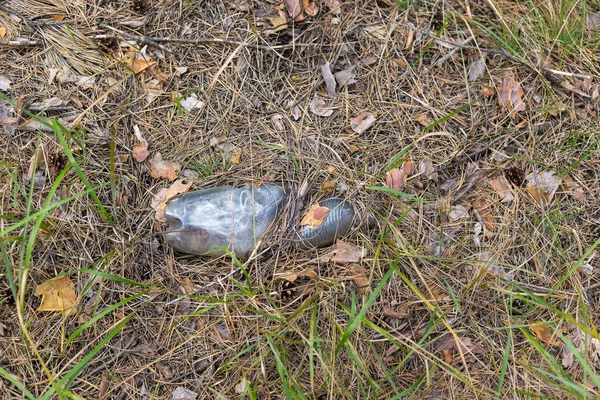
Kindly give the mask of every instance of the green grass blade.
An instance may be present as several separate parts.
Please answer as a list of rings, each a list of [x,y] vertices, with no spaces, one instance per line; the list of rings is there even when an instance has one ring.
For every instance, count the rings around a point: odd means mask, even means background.
[[[28,389],[11,374],[7,371],[4,368],[0,367],[0,376],[4,377],[6,379],[13,385],[18,389],[22,392],[21,393],[31,400],[36,400],[36,398],[32,393],[28,391]]]

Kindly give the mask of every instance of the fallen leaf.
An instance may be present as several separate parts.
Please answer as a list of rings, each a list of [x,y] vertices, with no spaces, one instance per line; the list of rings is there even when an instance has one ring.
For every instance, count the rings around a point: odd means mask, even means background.
[[[490,209],[491,206],[485,199],[481,198],[474,201],[473,205],[479,214],[480,216],[486,231],[489,237],[489,232],[494,232],[496,229],[496,224],[494,216]]]
[[[407,318],[410,314],[406,312],[399,312],[388,306],[384,306],[383,310],[383,314],[386,316],[393,318],[399,318],[399,319],[403,318]]]
[[[188,67],[182,66],[180,67],[175,67],[176,72],[177,72],[180,76],[184,74],[188,71]]]
[[[321,72],[326,85],[326,90],[329,97],[335,97],[336,81],[331,71],[329,62],[325,62],[325,63],[321,65]]]
[[[295,18],[299,17],[302,13],[302,8],[300,4],[300,0],[284,0],[283,2],[285,6],[286,9],[291,17],[295,19]]]
[[[329,12],[332,14],[337,15],[341,14],[341,4],[339,0],[324,0],[324,2],[329,9]]]
[[[269,18],[269,21],[274,28],[275,29],[270,29],[265,32],[268,34],[270,34],[278,32],[284,30],[288,27],[286,23],[287,20],[285,12],[281,10],[279,10],[279,14],[277,17]]]
[[[200,109],[204,106],[204,102],[198,99],[196,94],[192,93],[191,95],[184,100],[181,100],[179,103],[183,108],[189,112],[194,109]]]
[[[364,251],[363,249],[349,244],[339,239],[335,245],[329,253],[323,256],[324,261],[329,261],[333,263],[338,265],[342,265],[359,262],[364,256]]]
[[[248,381],[244,376],[239,383],[234,388],[237,394],[242,395],[247,394],[250,388],[250,385]]]
[[[214,327],[217,333],[219,334],[220,338],[226,341],[231,341],[232,337],[232,335],[228,329],[224,326],[220,324],[216,324]]]
[[[323,223],[324,219],[328,214],[330,210],[329,208],[320,206],[318,202],[312,206],[310,208],[307,213],[303,218],[300,223],[301,226],[308,225],[313,229],[315,229]]]
[[[6,76],[2,75],[0,75],[0,90],[6,91],[11,88],[11,82]]]
[[[296,122],[301,116],[301,111],[299,107],[300,106],[294,105],[291,109],[290,114],[294,119]]]
[[[45,99],[41,101],[30,104],[27,108],[30,110],[39,111],[59,107],[63,107],[68,105],[69,100],[65,100],[55,97]]]
[[[4,38],[6,34],[7,30],[5,27],[0,27],[0,38]]]
[[[325,103],[323,100],[316,96],[315,96],[313,100],[311,102],[309,106],[311,111],[316,115],[320,116],[327,117],[331,116],[333,114],[333,110],[324,107]]]
[[[146,54],[139,52],[129,52],[124,55],[121,59],[122,62],[133,70],[134,73],[137,74],[156,64],[156,61],[148,59],[148,57]]]
[[[562,347],[562,352],[561,363],[564,368],[569,368],[573,365],[574,357],[573,352],[566,346]]]
[[[452,222],[468,217],[468,211],[464,206],[459,204],[460,205],[455,205],[453,206],[448,214],[449,220]]]
[[[172,396],[172,400],[196,400],[198,394],[194,392],[183,387],[178,387],[173,391]]]
[[[64,20],[65,16],[66,15],[60,14],[56,14],[58,15],[53,15],[50,19],[51,21],[55,21],[59,22]]]
[[[315,16],[318,12],[319,8],[317,7],[316,3],[310,0],[303,0],[304,9],[304,13],[309,16]]]
[[[196,171],[189,169],[183,169],[181,175],[182,176],[186,178],[195,180],[199,178],[199,173]]]
[[[407,177],[411,174],[414,168],[414,163],[411,161],[406,161],[401,169],[395,168],[388,171],[386,175],[386,186],[391,189],[396,190],[403,188],[406,184]]]
[[[511,281],[514,275],[512,272],[506,272],[503,266],[498,263],[497,258],[491,253],[487,251],[483,251],[476,255],[476,260],[482,261],[473,265],[477,268],[481,267],[491,274]]]
[[[184,179],[176,180],[169,188],[164,188],[159,191],[153,198],[151,202],[151,206],[155,211],[155,219],[162,222],[166,221],[164,216],[164,212],[167,202],[173,197],[179,194],[186,193],[192,185],[192,182]]]
[[[429,114],[430,113],[426,112],[413,117],[413,119],[423,126],[427,127],[433,124],[433,120]]]
[[[486,85],[484,85],[480,90],[480,94],[486,97],[490,97],[494,95],[495,92],[493,87]]]
[[[380,40],[384,40],[387,36],[387,30],[386,26],[382,24],[377,24],[379,25],[372,25],[364,27],[364,31],[374,38]]]
[[[584,195],[584,193],[583,189],[579,184],[574,181],[572,177],[568,174],[563,177],[563,182],[573,197],[577,199],[582,199]]]
[[[553,198],[557,190],[561,183],[561,178],[551,171],[543,171],[537,174],[531,173],[525,177],[527,184],[525,190],[540,204],[546,206],[552,203]]]
[[[157,152],[150,162],[151,166],[151,176],[156,179],[163,178],[173,181],[177,178],[177,174],[181,168],[180,164],[173,162],[163,160],[161,155]]]
[[[356,66],[352,66],[344,70],[340,71],[339,71],[334,74],[334,77],[338,85],[341,87],[347,86],[354,83],[358,82],[356,78],[356,73],[353,72]]]
[[[351,119],[350,124],[351,122],[351,127],[354,132],[361,134],[373,126],[376,120],[376,114],[368,112],[363,112],[355,117]]]
[[[589,12],[586,16],[586,18],[587,28],[592,31],[596,31],[600,30],[600,13]]]
[[[499,175],[492,179],[487,181],[490,186],[494,189],[500,198],[500,201],[504,203],[514,200],[514,196],[511,191],[509,187],[508,183],[504,175]]]
[[[361,60],[363,64],[368,66],[374,64],[378,61],[379,61],[379,57],[373,56],[369,56]]]
[[[149,152],[146,146],[147,145],[143,143],[140,143],[133,145],[132,151],[132,155],[134,159],[138,162],[142,162],[146,160],[146,159],[149,155]]]
[[[241,158],[243,153],[242,149],[238,147],[235,147],[231,152],[231,157],[229,158],[229,162],[232,164],[238,164],[241,162]]]
[[[280,284],[280,295],[282,300],[288,300],[303,294],[308,290],[314,287],[314,282],[318,282],[319,278],[315,271],[311,268],[307,268],[300,272],[288,272],[281,274],[275,276],[274,280]]]
[[[311,268],[307,268],[300,272],[288,272],[274,276],[275,281],[282,281],[295,282],[299,278],[307,278],[313,281],[317,281],[319,280],[318,276],[315,271]]]
[[[459,336],[456,337],[450,333],[446,333],[443,337],[439,339],[440,349],[445,358],[449,358],[445,362],[452,362],[451,350],[456,349],[464,355],[466,361],[470,362],[474,361],[473,355],[478,354],[484,354],[484,349],[481,345],[473,344],[471,338]]]
[[[48,280],[37,286],[34,293],[37,296],[42,296],[42,300],[40,305],[38,311],[62,312],[66,316],[74,315],[77,311],[76,302],[76,294],[74,285],[67,275]]]
[[[419,175],[423,175],[426,179],[432,180],[436,183],[438,181],[439,177],[438,173],[434,169],[432,160],[428,159],[429,158],[424,158],[419,161],[418,172]]]
[[[510,74],[505,76],[502,80],[501,86],[498,90],[499,104],[506,109],[511,117],[515,116],[517,112],[525,110],[526,108],[525,104],[522,100],[523,91],[518,81],[516,81],[514,75]]]
[[[407,50],[411,48],[414,42],[415,36],[416,35],[414,30],[410,29],[409,28],[405,42],[404,49],[405,50]]]
[[[536,336],[540,340],[552,346],[562,346],[563,342],[559,340],[554,334],[554,330],[550,327],[543,321],[530,321],[531,324],[530,329]]]
[[[486,70],[486,65],[484,56],[471,64],[469,71],[468,80],[470,81],[474,81],[478,79],[484,75]]]
[[[283,116],[280,114],[274,114],[271,119],[274,126],[276,130],[280,131],[280,132],[284,131],[284,126],[282,120],[283,120]]]
[[[326,193],[330,193],[335,189],[336,185],[336,181],[334,180],[326,180],[322,185],[319,190]]]
[[[351,278],[353,282],[356,287],[359,294],[365,294],[370,286],[369,281],[366,276],[366,270],[363,268],[355,268],[351,270]]]

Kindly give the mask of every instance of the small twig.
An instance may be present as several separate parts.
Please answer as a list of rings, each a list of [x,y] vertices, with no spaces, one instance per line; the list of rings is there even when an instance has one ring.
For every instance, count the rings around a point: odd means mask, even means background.
[[[172,53],[172,50],[163,45],[159,43],[153,39],[145,36],[132,34],[113,27],[105,24],[98,24],[98,27],[102,29],[107,29],[117,33],[130,40],[134,40],[140,43],[140,44],[144,44],[152,46],[159,48],[165,52]]]
[[[35,41],[23,38],[18,38],[14,40],[6,40],[0,41],[0,46],[13,47],[21,47],[36,46],[40,44],[38,41]]]
[[[453,49],[447,54],[443,57],[436,61],[437,62],[433,65],[435,66],[439,66],[446,62],[448,60],[457,52],[461,49],[460,47],[456,47]],[[471,41],[475,39],[471,36],[459,44],[457,45],[460,46],[464,46],[471,42]]]

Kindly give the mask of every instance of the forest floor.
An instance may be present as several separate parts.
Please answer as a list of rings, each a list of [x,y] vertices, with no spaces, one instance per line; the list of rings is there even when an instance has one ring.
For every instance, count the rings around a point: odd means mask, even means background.
[[[592,0],[520,1],[299,0],[129,1],[4,0],[0,2],[0,242],[0,399],[279,399],[319,399],[598,398],[600,394],[600,337],[597,330],[600,295],[600,152],[598,93],[600,81],[600,5]],[[181,255],[164,243],[160,207],[164,194],[223,185],[285,183],[308,188],[306,207],[331,194],[354,204],[358,217],[351,232],[333,247],[305,252],[286,245],[287,233],[277,224],[249,259]]]

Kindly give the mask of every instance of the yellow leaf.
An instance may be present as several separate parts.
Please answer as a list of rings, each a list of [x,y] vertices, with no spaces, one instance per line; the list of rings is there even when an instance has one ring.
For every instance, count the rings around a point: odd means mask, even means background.
[[[561,346],[563,345],[562,341],[558,340],[554,333],[553,329],[541,321],[534,322],[531,324],[536,324],[530,327],[530,329],[537,337],[537,338],[550,345],[555,346]]]
[[[58,14],[53,16],[49,19],[52,21],[59,21],[59,22],[64,20],[65,16],[61,14]]]
[[[4,38],[6,34],[7,30],[5,27],[0,27],[0,38]]]
[[[328,214],[330,210],[326,207],[322,207],[317,203],[312,206],[302,220],[300,224],[301,226],[306,225],[310,225],[311,229],[315,229],[322,224],[324,219]]]
[[[37,311],[63,312],[67,316],[73,315],[77,312],[75,287],[71,280],[66,276],[51,279],[37,286],[34,293],[37,296],[42,296],[42,301]]]

